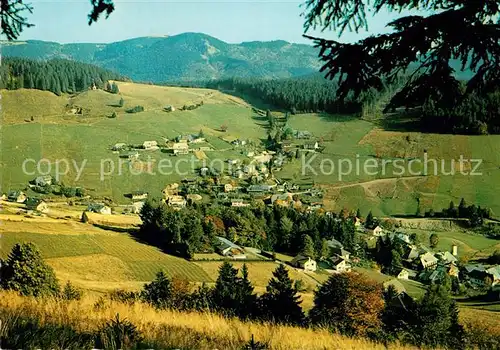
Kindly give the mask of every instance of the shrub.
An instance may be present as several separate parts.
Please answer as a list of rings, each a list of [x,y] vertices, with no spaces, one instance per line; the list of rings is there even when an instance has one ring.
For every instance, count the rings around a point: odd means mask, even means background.
[[[136,348],[137,343],[141,342],[143,339],[136,326],[126,319],[120,321],[119,314],[116,314],[115,318],[105,324],[98,332],[95,344],[98,349],[118,350],[119,349],[123,350]]]
[[[2,315],[2,327],[0,331],[0,341],[4,349],[66,349],[70,350],[89,349],[93,348],[94,342],[93,336],[88,333],[77,331],[70,326],[62,324],[63,325],[49,323],[41,324],[38,319],[11,314],[3,314]]]
[[[144,107],[139,105],[137,106],[136,106],[132,108],[127,110],[127,113],[137,113],[142,112],[144,111]]]
[[[67,282],[61,294],[61,297],[65,300],[80,300],[83,294],[83,291],[79,289],[72,285],[70,281],[67,281]]]

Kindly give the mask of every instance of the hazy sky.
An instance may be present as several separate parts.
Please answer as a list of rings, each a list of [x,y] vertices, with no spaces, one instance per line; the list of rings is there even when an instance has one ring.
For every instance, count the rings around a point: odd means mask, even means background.
[[[280,39],[292,42],[311,43],[302,37],[303,31],[303,19],[300,15],[304,9],[298,6],[304,1],[282,0],[271,1],[259,0],[246,1],[238,0],[227,0],[223,1],[203,0],[194,1],[186,0],[180,1],[158,0],[115,0],[116,9],[106,21],[103,15],[97,24],[87,26],[87,15],[90,11],[91,7],[89,0],[31,0],[35,12],[28,19],[36,26],[25,30],[19,40],[36,39],[64,43],[79,42],[106,43],[144,36],[174,35],[185,32],[201,32],[230,43],[259,40],[264,41]],[[390,19],[395,18],[397,14],[382,13],[370,21],[370,32],[386,31],[385,26]],[[341,41],[352,41],[368,33],[357,34],[346,32]],[[323,37],[335,38],[332,33],[324,32]],[[318,34],[318,32],[311,32],[307,34]]]

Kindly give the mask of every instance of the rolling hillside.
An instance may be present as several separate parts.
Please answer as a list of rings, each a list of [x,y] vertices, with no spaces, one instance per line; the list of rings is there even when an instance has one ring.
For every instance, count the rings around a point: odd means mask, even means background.
[[[201,80],[233,76],[246,77],[265,77],[272,78],[298,76],[317,72],[321,64],[317,58],[318,50],[309,45],[293,44],[283,41],[261,42],[249,42],[238,44],[230,44],[204,34],[196,33],[185,33],[174,36],[137,38],[109,44],[62,44],[39,41],[13,42],[14,43],[2,42],[2,55],[38,59],[65,58],[93,64],[119,72],[137,81],[149,81],[156,82]]]

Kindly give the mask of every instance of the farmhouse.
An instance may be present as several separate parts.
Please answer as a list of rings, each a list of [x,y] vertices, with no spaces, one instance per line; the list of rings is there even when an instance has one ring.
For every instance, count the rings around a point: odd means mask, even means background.
[[[129,152],[124,152],[120,153],[119,157],[122,158],[124,158],[130,160],[137,159],[139,157],[139,153],[136,151],[131,151]]]
[[[157,142],[158,141],[144,141],[143,144],[143,148],[147,150],[155,150],[159,149]]]
[[[44,213],[48,211],[48,206],[46,202],[39,198],[29,198],[25,201],[26,209],[30,210]]]
[[[295,267],[304,269],[306,271],[312,271],[312,272],[316,271],[317,267],[317,262],[309,257],[307,257],[302,255],[298,255],[291,261],[291,265]]]
[[[348,261],[350,256],[350,252],[347,251],[340,247],[335,247],[337,248],[332,248],[331,251],[333,254],[343,259]]]
[[[254,193],[264,192],[268,192],[273,189],[275,185],[268,185],[262,184],[264,185],[251,185],[247,188],[247,192]]]
[[[40,186],[44,186],[53,184],[52,183],[52,176],[50,175],[42,175],[44,176],[39,176],[35,178],[35,185]]]
[[[231,257],[234,259],[246,259],[246,256],[243,248],[235,244],[227,239],[223,237],[216,236],[217,241],[218,239],[217,251],[222,255],[227,257]]]
[[[8,201],[12,202],[23,203],[27,198],[27,196],[21,191],[10,191],[8,195]]]
[[[426,253],[421,255],[420,258],[420,263],[422,268],[424,269],[431,268],[435,267],[438,262],[438,260],[432,253],[428,252]]]
[[[116,143],[112,148],[113,151],[119,151],[124,149],[128,146],[124,143]]]
[[[303,148],[309,150],[315,150],[319,149],[319,143],[317,142],[306,142],[305,144],[304,142]]]
[[[417,275],[417,272],[409,269],[404,268],[398,273],[397,278],[400,279],[408,280],[411,279],[415,279]]]
[[[178,142],[173,144],[171,149],[173,150],[174,154],[188,154],[189,150],[189,147],[187,143],[182,142]]]
[[[137,214],[139,214],[143,207],[145,202],[141,201],[137,202],[134,202],[132,205],[132,213]]]
[[[111,213],[111,208],[103,204],[99,203],[92,203],[88,205],[87,210],[88,211],[90,212],[108,215],[112,214]]]
[[[351,271],[351,266],[348,262],[348,261],[339,256],[335,256],[328,259],[328,264],[332,267],[333,271],[338,273]]]
[[[208,175],[209,173],[209,168],[207,167],[202,167],[200,170],[200,176],[204,177]]]
[[[251,205],[249,203],[245,203],[243,199],[232,199],[231,202],[231,206],[234,207],[247,207]]]
[[[178,207],[180,208],[185,207],[187,203],[184,197],[179,195],[171,195],[167,197],[166,203],[171,206],[174,207]]]
[[[366,231],[376,237],[380,237],[384,235],[383,230],[380,226],[377,225],[376,227],[372,229],[369,229]]]
[[[453,263],[457,263],[458,259],[453,255],[449,252],[448,251],[444,252],[438,252],[436,255],[443,263],[448,264]]]

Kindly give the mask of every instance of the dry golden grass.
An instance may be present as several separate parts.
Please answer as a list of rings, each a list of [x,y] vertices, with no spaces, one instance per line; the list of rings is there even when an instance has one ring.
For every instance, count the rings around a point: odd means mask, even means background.
[[[52,300],[38,300],[31,298],[21,297],[11,292],[2,291],[0,295],[0,309],[39,317],[42,322],[55,322],[69,324],[80,330],[92,331],[97,329],[100,325],[114,317],[118,313],[121,319],[125,318],[135,324],[148,340],[154,340],[163,346],[168,347],[206,349],[238,349],[254,335],[255,339],[262,342],[269,342],[270,349],[277,350],[308,349],[386,349],[388,347],[361,339],[353,339],[330,333],[324,330],[318,330],[244,322],[234,319],[226,319],[210,313],[184,313],[172,311],[158,311],[144,304],[137,303],[132,306],[110,301],[105,301],[102,307],[95,309],[94,305],[96,301],[95,297],[87,296],[83,300],[66,303]],[[394,345],[389,349],[409,349],[411,348]]]
[[[118,235],[118,233],[97,228],[94,226],[81,223],[69,220],[59,220],[48,218],[37,218],[29,219],[19,215],[15,215],[5,220],[4,217],[0,216],[2,223],[0,226],[0,232],[7,232],[11,233],[22,232],[38,233],[51,235],[55,234],[74,235],[96,235],[94,234],[103,235]],[[22,219],[17,221],[10,220],[12,217]]]
[[[45,260],[57,271],[57,277],[61,280],[68,280],[99,281],[103,284],[108,284],[108,282],[117,282],[133,280],[135,276],[130,271],[130,269],[126,263],[117,257],[112,256],[105,254],[93,254],[91,255],[69,257],[53,258]]]

